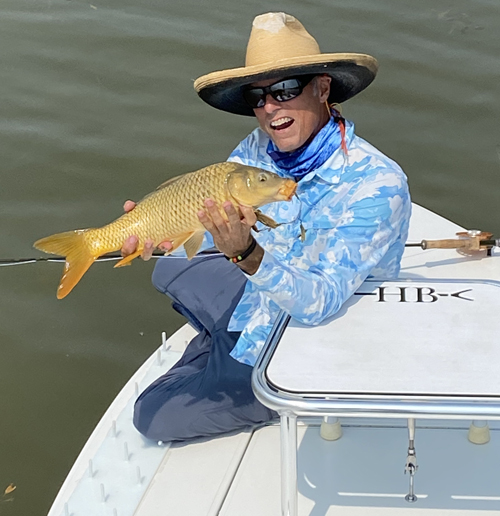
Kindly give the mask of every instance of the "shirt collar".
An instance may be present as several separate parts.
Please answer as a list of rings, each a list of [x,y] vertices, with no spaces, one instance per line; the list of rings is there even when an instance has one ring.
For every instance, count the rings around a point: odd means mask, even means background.
[[[302,178],[299,182],[300,185],[313,180],[316,176],[322,180],[330,184],[335,185],[340,183],[346,167],[348,158],[344,153],[340,146],[339,146],[329,158],[319,167]],[[346,130],[345,137],[348,150],[354,135],[354,123],[347,120],[345,122]]]

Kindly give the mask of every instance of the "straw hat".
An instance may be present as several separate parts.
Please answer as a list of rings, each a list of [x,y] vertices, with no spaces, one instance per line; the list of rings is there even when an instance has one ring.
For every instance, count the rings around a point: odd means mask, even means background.
[[[374,80],[378,67],[376,59],[370,55],[351,53],[332,53],[322,54],[316,41],[295,17],[281,12],[258,15],[254,20],[247,48],[245,67],[213,72],[198,78],[194,84],[195,90],[204,101],[216,108],[233,113],[250,116],[254,115],[253,109],[246,104],[242,94],[243,88],[254,82],[269,79],[311,74],[329,74],[332,78],[329,102],[341,103],[349,99],[367,87]]]

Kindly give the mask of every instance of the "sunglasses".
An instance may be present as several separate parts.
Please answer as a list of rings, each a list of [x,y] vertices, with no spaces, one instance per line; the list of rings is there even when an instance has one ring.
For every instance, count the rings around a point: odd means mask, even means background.
[[[253,108],[260,108],[265,106],[267,94],[270,94],[274,100],[281,102],[285,102],[293,99],[299,96],[305,87],[314,78],[314,74],[281,80],[266,87],[255,87],[249,88],[243,91],[243,96],[248,105]]]

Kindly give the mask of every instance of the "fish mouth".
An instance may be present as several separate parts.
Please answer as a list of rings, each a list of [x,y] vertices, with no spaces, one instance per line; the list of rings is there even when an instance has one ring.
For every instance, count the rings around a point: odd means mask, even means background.
[[[278,192],[278,193],[282,198],[283,200],[290,201],[295,193],[295,192],[297,188],[297,184],[295,181],[291,180],[286,180],[280,188]]]

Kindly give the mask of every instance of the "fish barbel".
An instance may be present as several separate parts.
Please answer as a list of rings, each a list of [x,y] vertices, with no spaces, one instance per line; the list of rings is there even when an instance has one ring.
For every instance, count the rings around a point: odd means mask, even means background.
[[[277,175],[260,169],[231,162],[216,164],[170,179],[144,198],[130,211],[111,223],[100,228],[91,228],[58,233],[36,241],[34,247],[47,253],[64,256],[66,260],[62,277],[57,291],[57,298],[61,299],[68,295],[96,259],[101,255],[121,249],[126,239],[135,234],[138,238],[137,251],[119,261],[114,267],[126,265],[141,254],[146,240],[151,239],[156,246],[165,241],[172,241],[173,249],[168,254],[183,245],[189,260],[199,251],[206,230],[199,220],[197,214],[200,209],[204,209],[204,200],[211,197],[219,206],[228,199],[237,207],[241,205],[253,207],[259,220],[272,226],[273,220],[259,213],[257,207],[273,202],[291,199],[296,189],[296,184],[293,180],[281,178]],[[227,219],[226,213],[222,211],[222,215]]]

